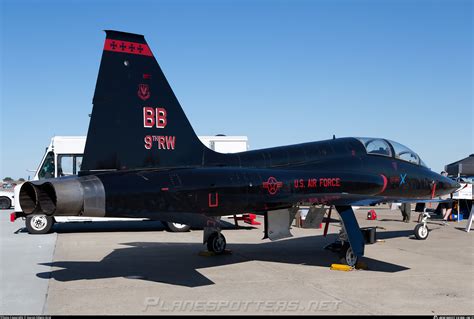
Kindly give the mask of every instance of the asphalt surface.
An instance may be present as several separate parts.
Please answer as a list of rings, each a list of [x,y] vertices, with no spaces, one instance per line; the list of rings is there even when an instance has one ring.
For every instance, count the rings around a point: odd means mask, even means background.
[[[24,228],[24,221],[18,221],[11,223],[9,219],[9,214],[14,210],[0,210],[0,314],[43,314],[45,306],[48,288],[48,280],[42,280],[36,276],[37,273],[44,271],[44,267],[40,263],[47,262],[52,260],[57,237],[56,233],[38,236],[29,235]]]
[[[9,223],[7,211],[2,211],[0,216],[1,242],[1,295],[0,314],[177,314],[182,313],[205,314],[292,314],[296,313],[307,314],[474,314],[474,231],[464,232],[466,221],[445,226],[433,219],[429,225],[431,232],[426,242],[414,239],[413,232],[416,222],[403,223],[400,212],[377,208],[378,221],[365,220],[367,209],[361,208],[357,214],[360,226],[380,226],[386,229],[377,229],[377,238],[384,241],[366,246],[366,255],[363,260],[369,269],[346,272],[330,270],[330,265],[339,261],[337,254],[324,250],[324,246],[334,241],[339,228],[331,223],[329,237],[322,237],[322,229],[304,229],[293,227],[294,238],[273,242],[262,240],[263,230],[262,226],[223,230],[232,254],[217,256],[202,256],[198,253],[205,250],[202,244],[202,231],[196,230],[186,233],[171,233],[164,231],[160,222],[116,222],[56,225],[50,235],[30,235],[22,231],[23,221]]]

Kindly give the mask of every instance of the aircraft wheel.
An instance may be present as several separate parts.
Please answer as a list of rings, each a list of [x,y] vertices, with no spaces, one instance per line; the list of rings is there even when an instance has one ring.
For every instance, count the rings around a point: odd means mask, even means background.
[[[207,246],[208,250],[215,253],[216,254],[220,254],[224,253],[226,246],[226,242],[225,237],[221,233],[215,232],[211,234],[207,241]]]
[[[32,215],[28,215],[26,218],[26,227],[29,233],[32,234],[44,234],[48,233],[51,229],[54,223],[54,218],[51,216],[49,216],[41,214],[36,214]]]
[[[171,232],[185,232],[189,231],[191,227],[189,225],[172,222],[162,222],[165,226],[166,229]]]
[[[344,244],[341,250],[341,256],[344,261],[348,266],[355,267],[358,261],[358,256],[354,254],[352,248],[349,243],[344,243]]]
[[[11,206],[11,201],[8,197],[2,196],[0,198],[0,209],[9,209]]]
[[[429,231],[428,227],[423,224],[417,224],[414,230],[415,236],[418,240],[424,240],[428,237],[429,233]]]

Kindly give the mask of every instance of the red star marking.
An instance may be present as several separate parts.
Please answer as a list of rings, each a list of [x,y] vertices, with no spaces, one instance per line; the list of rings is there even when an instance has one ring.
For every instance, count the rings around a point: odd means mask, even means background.
[[[283,183],[282,182],[278,182],[275,177],[269,177],[267,181],[265,182],[263,182],[263,188],[267,189],[270,195],[272,195],[276,194],[281,187],[283,187]]]

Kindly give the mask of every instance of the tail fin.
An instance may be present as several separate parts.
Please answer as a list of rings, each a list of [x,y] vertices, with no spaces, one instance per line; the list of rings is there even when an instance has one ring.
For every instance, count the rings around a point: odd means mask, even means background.
[[[93,101],[93,108],[87,138],[81,172],[87,171],[117,169],[131,169],[161,167],[197,165],[201,163],[204,146],[197,137],[161,69],[142,35],[113,31],[106,31],[106,39]]]

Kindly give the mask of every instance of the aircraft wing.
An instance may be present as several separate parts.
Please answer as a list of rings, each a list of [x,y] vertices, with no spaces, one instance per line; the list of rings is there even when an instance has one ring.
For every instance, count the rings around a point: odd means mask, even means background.
[[[321,194],[321,196],[312,196],[310,200],[311,200],[311,204],[319,204],[341,206],[369,206],[384,203],[430,203],[451,202],[453,199],[421,199],[398,197],[371,196],[369,197],[362,195],[342,193],[332,193],[328,194]]]

